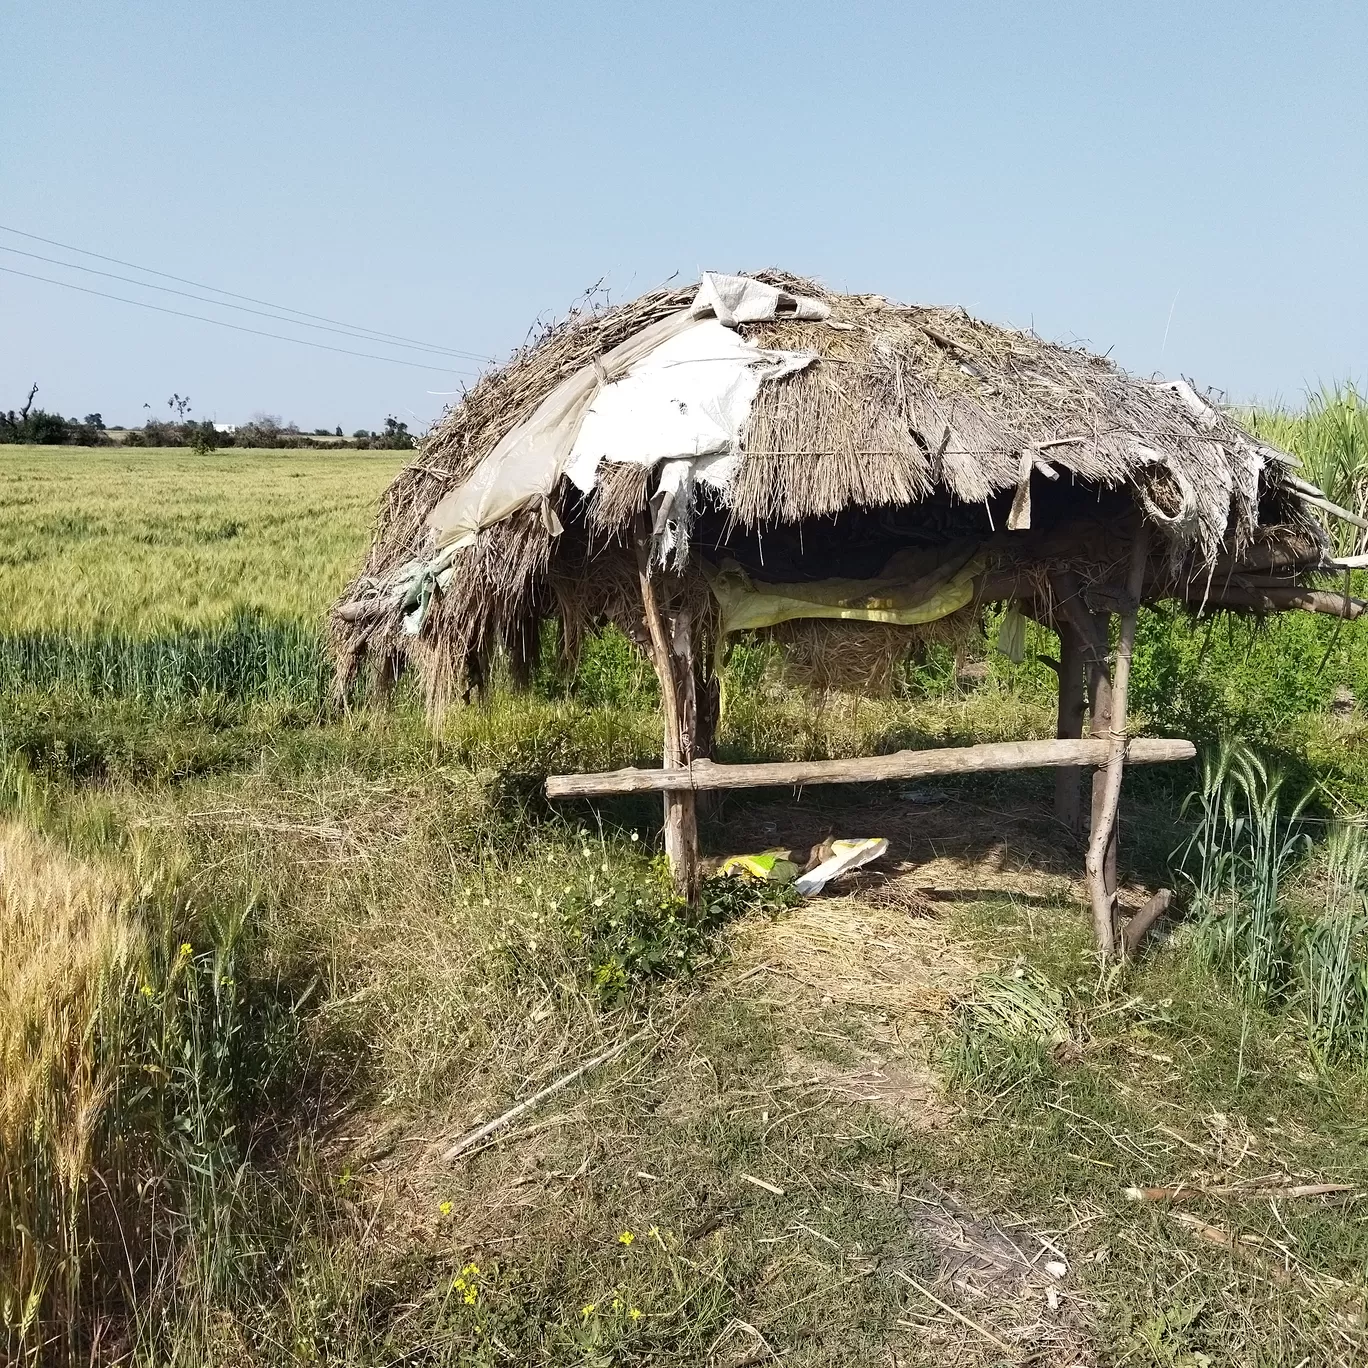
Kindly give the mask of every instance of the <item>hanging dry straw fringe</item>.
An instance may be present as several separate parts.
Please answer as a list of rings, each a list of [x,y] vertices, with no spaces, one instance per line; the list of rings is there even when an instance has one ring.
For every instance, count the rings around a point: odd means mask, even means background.
[[[919,535],[950,540],[993,496],[1017,489],[1036,461],[1062,477],[1056,488],[1129,489],[1168,535],[1169,558],[1210,567],[1220,557],[1239,559],[1258,536],[1272,536],[1293,561],[1318,562],[1325,540],[1283,463],[1229,417],[1185,388],[1134,379],[1101,356],[975,320],[960,309],[896,306],[874,295],[841,295],[780,271],[764,271],[755,278],[794,294],[821,298],[832,312],[826,321],[785,318],[741,326],[757,346],[815,352],[818,363],[760,388],[743,435],[741,459],[728,495],[721,543],[734,534],[759,536],[857,510],[915,510]],[[332,636],[342,688],[367,668],[384,679],[408,662],[417,666],[434,711],[484,679],[495,652],[524,659],[545,617],[559,614],[570,659],[587,631],[605,620],[633,624],[624,577],[625,537],[648,498],[654,475],[643,466],[610,466],[587,501],[562,479],[548,501],[565,531],[553,537],[543,510],[526,510],[481,533],[475,548],[458,554],[452,579],[414,639],[400,631],[403,609],[385,589],[399,569],[434,552],[426,516],[553,388],[641,330],[689,305],[696,291],[691,286],[659,290],[613,308],[579,311],[530,339],[505,365],[486,372],[436,427],[385,495],[367,563],[333,615]],[[963,632],[961,622],[905,635],[858,626],[795,625],[784,635],[796,654],[793,678],[808,674],[816,687],[884,688],[906,644]],[[703,592],[691,570],[674,589],[692,598]]]

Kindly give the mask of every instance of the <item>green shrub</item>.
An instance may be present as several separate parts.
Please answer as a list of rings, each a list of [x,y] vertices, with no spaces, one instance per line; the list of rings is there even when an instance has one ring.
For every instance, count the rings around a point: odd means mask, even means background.
[[[498,938],[515,977],[545,974],[546,965],[560,957],[582,990],[607,1006],[618,1005],[655,981],[689,977],[714,957],[716,933],[732,920],[758,907],[777,911],[798,897],[784,887],[742,877],[719,877],[704,881],[697,906],[691,907],[675,893],[665,861],[640,851],[635,832],[628,841],[610,846],[582,840],[577,856],[544,866],[544,881],[527,889],[528,904],[506,916]],[[548,953],[548,938],[559,942],[559,953]]]

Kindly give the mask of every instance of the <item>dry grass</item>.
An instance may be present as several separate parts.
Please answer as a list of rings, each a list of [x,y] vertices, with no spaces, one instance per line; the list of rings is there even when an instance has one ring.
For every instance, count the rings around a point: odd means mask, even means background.
[[[12,822],[0,829],[0,1190],[5,1196],[0,1222],[0,1308],[10,1353],[36,1350],[34,1338],[77,1316],[88,1239],[86,1190],[92,1174],[94,1140],[109,1093],[113,1061],[97,1056],[100,1017],[111,994],[117,995],[138,961],[142,937],[124,911],[127,885],[110,871],[72,860]]]
[[[944,922],[931,916],[909,916],[904,910],[870,906],[857,895],[824,898],[804,903],[767,926],[752,930],[745,955],[770,972],[802,984],[828,1006],[869,1009],[899,1018],[920,1015],[938,1017],[955,994],[963,990],[977,966]]]
[[[820,694],[840,692],[870,698],[886,697],[893,691],[899,667],[934,642],[962,646],[979,634],[979,614],[970,606],[928,624],[911,626],[825,619],[793,619],[768,630],[763,636],[780,647],[778,669],[787,684]]]

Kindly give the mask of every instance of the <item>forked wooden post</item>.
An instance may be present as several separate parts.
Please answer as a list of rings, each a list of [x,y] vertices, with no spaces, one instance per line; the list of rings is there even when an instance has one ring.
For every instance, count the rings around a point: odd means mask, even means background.
[[[1113,683],[1110,659],[1109,616],[1104,613],[1093,614],[1086,605],[1081,584],[1075,574],[1065,571],[1052,574],[1051,585],[1061,625],[1071,628],[1081,645],[1086,675],[1089,713],[1089,733],[1093,739],[1108,742],[1108,759],[1113,728]],[[1105,920],[1099,912],[1104,898],[1108,909],[1113,908],[1117,883],[1117,843],[1114,817],[1110,825],[1099,858],[1098,877],[1094,881],[1091,860],[1094,840],[1103,824],[1106,789],[1106,770],[1098,767],[1093,773],[1086,880],[1094,918],[1094,931],[1099,949],[1111,955],[1115,944],[1114,913],[1109,910]],[[1094,882],[1100,894],[1094,898]]]
[[[1110,614],[1094,614],[1095,635],[1103,645],[1089,651],[1087,658],[1087,683],[1089,718],[1089,734],[1093,739],[1108,740],[1112,730],[1113,708],[1113,688],[1112,667],[1107,647],[1110,635]],[[1103,811],[1105,790],[1105,768],[1099,767],[1092,772],[1090,798],[1089,838],[1097,831]],[[1117,887],[1117,841],[1114,829],[1108,840],[1103,859],[1103,883],[1109,894],[1114,894]]]
[[[1114,676],[1111,688],[1109,754],[1103,780],[1100,811],[1095,802],[1093,827],[1086,862],[1088,886],[1098,950],[1107,957],[1116,954],[1116,910],[1114,873],[1109,888],[1105,872],[1110,846],[1114,849],[1115,833],[1126,748],[1128,684],[1148,550],[1148,526],[1142,522],[1138,525],[1132,545],[1125,610],[1122,614]]]
[[[636,545],[644,618],[651,646],[652,660],[660,686],[664,719],[663,765],[666,770],[686,768],[693,760],[697,705],[692,655],[692,625],[687,611],[676,613],[671,632],[667,635],[651,575],[651,530],[644,516],[638,517]],[[698,890],[699,852],[695,793],[691,787],[664,791],[664,847],[677,890],[689,903],[695,900]]]

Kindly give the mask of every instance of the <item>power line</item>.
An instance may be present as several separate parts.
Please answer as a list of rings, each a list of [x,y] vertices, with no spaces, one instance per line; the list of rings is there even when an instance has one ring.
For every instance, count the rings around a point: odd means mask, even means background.
[[[225,290],[206,284],[70,245],[0,224],[0,230],[49,245],[138,271],[220,294],[324,323],[335,324],[358,333],[368,334],[372,339],[407,343],[442,351],[452,350],[415,339],[384,333],[330,318],[292,309],[286,306]],[[487,362],[493,358],[466,352],[452,352],[469,359]]]
[[[381,355],[358,352],[312,341],[264,331],[124,297],[62,281],[36,275],[0,265],[0,272],[50,284],[92,295],[179,317],[201,321],[236,331],[336,353],[447,374],[458,373],[455,368],[434,366]]]
[[[212,306],[232,309],[296,326],[302,326],[367,341],[376,340],[361,333],[338,327],[292,319],[279,314],[251,308],[164,286],[30,252],[0,244],[0,250],[9,253],[114,280],[207,303]],[[389,345],[441,355],[448,355],[464,359],[484,360],[474,354],[453,349],[427,346],[423,344],[396,342]]]

